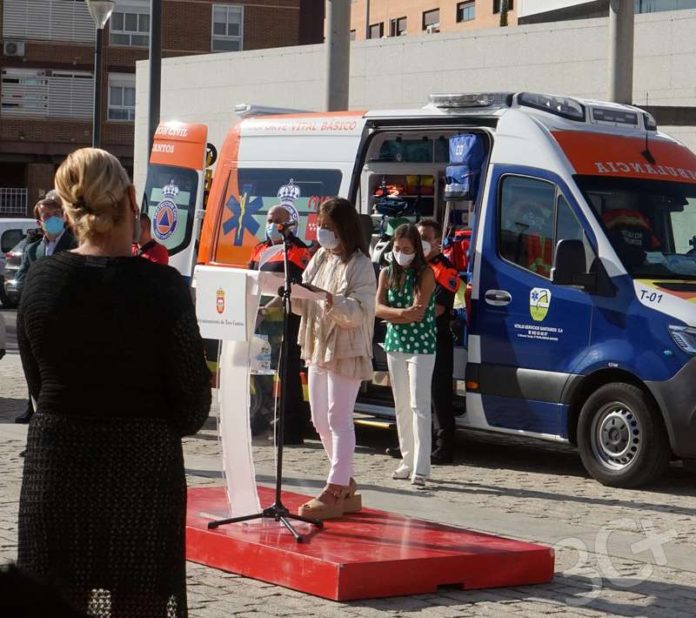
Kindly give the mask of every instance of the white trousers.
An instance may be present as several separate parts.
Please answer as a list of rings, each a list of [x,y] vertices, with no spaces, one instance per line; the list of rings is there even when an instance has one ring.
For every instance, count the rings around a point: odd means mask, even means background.
[[[347,487],[353,474],[353,456],[356,441],[353,419],[354,408],[361,381],[342,376],[311,364],[308,369],[308,383],[312,422],[318,433],[331,465],[327,482]]]
[[[403,466],[409,469],[413,475],[417,474],[427,478],[430,474],[432,439],[431,416],[431,383],[436,354],[417,354],[398,352],[387,352],[387,359],[394,400],[398,433]]]

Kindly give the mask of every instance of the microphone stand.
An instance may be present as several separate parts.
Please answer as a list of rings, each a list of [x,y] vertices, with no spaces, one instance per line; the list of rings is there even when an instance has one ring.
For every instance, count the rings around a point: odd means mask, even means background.
[[[208,522],[208,529],[214,529],[223,525],[265,518],[272,519],[281,523],[294,537],[297,543],[302,543],[304,538],[293,526],[289,520],[294,520],[312,524],[323,529],[323,521],[292,514],[282,502],[283,447],[286,409],[287,385],[287,365],[289,341],[289,320],[291,309],[291,284],[288,257],[288,253],[290,245],[290,226],[284,226],[281,231],[283,232],[284,288],[280,291],[283,301],[283,322],[281,352],[279,366],[279,374],[281,381],[280,399],[278,409],[276,440],[276,461],[275,492],[273,504],[259,512],[254,514]]]

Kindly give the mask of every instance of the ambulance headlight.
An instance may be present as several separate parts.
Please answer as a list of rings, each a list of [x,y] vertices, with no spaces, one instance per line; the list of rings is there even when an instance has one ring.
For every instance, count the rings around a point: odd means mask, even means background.
[[[670,325],[669,330],[671,335],[676,344],[684,351],[691,354],[696,354],[696,327],[678,326]]]

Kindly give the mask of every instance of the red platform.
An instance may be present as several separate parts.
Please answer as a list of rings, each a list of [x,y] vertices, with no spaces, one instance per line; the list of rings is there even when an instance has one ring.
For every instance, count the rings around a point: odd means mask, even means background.
[[[188,496],[187,533],[187,560],[337,601],[428,593],[435,592],[439,586],[456,586],[466,589],[474,589],[544,583],[553,579],[554,556],[552,548],[498,537],[370,509],[336,520],[326,521],[323,530],[297,521],[296,530],[306,535],[304,543],[297,543],[289,532],[273,520],[266,520],[262,523],[236,523],[208,531],[208,521],[227,517],[227,501],[223,487],[190,488]],[[283,502],[292,513],[309,498],[298,494],[283,491]],[[260,501],[265,508],[273,502],[273,490],[259,486]]]

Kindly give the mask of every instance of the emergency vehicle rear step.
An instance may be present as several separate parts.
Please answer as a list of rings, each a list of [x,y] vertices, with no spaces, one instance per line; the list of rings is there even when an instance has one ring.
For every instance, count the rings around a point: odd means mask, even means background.
[[[360,403],[356,403],[354,414],[354,423],[359,426],[386,429],[396,429],[395,419],[391,418],[384,418],[384,411],[391,409],[380,406],[373,406],[369,404]],[[370,409],[374,408],[377,415]]]

